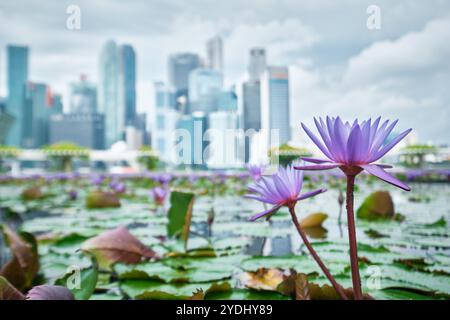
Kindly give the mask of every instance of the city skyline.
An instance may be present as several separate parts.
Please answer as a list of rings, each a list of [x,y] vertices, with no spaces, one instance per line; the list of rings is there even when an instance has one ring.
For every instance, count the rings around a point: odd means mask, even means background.
[[[98,82],[96,68],[98,62],[97,53],[108,39],[113,39],[118,43],[130,43],[137,51],[137,111],[153,112],[153,82],[159,80],[166,81],[167,57],[176,52],[193,52],[207,58],[205,42],[219,34],[223,37],[225,86],[241,83],[245,79],[249,47],[265,47],[270,65],[289,65],[291,96],[291,120],[294,136],[298,133],[300,120],[309,119],[314,115],[335,114],[351,117],[384,116],[390,118],[400,118],[414,128],[421,142],[449,143],[450,139],[445,122],[449,115],[449,93],[444,88],[450,77],[446,58],[448,51],[442,44],[450,37],[450,6],[442,1],[434,1],[432,5],[409,4],[403,0],[393,5],[380,0],[382,23],[380,30],[367,30],[366,23],[368,2],[363,1],[354,6],[337,5],[319,1],[316,6],[286,2],[279,12],[269,12],[260,7],[254,15],[250,14],[252,2],[241,4],[239,12],[232,16],[229,6],[221,5],[214,11],[204,3],[196,2],[189,6],[180,2],[146,4],[137,0],[130,7],[113,1],[95,8],[84,1],[77,2],[81,9],[81,30],[68,30],[65,24],[67,3],[49,2],[38,7],[32,0],[25,5],[18,3],[1,3],[2,20],[11,27],[1,32],[2,60],[5,60],[5,45],[17,43],[30,47],[30,80],[48,83],[54,91],[64,94],[66,106],[69,83],[75,81],[83,72],[91,82]],[[122,8],[126,16],[142,22],[129,25],[115,19]],[[1,62],[1,94],[5,95],[5,63]],[[142,13],[151,13],[151,17],[145,20],[141,19]],[[164,16],[168,22],[164,28],[159,23]],[[409,50],[414,50],[415,55],[408,55]],[[100,17],[99,21],[94,21],[93,17]]]

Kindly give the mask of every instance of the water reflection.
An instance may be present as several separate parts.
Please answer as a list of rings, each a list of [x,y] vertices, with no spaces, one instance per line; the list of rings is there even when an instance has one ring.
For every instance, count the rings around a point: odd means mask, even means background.
[[[245,252],[247,254],[253,256],[261,256],[263,255],[263,251],[266,240],[266,238],[264,237],[253,237],[250,242],[250,244],[246,247]]]
[[[289,236],[285,236],[281,237],[275,237],[271,239],[267,243],[270,244],[270,254],[268,255],[275,256],[282,256],[291,255],[292,253],[292,246],[291,237]]]

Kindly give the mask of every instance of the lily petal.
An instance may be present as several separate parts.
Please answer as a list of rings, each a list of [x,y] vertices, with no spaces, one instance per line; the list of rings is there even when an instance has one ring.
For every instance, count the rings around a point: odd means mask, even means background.
[[[299,170],[327,170],[336,168],[342,165],[340,164],[333,163],[331,164],[319,164],[315,165],[299,166],[294,167],[294,169]]]
[[[327,189],[318,189],[313,191],[307,192],[301,195],[297,198],[297,201],[303,200],[314,196],[316,195],[327,191]]]
[[[380,168],[389,169],[394,167],[392,165],[384,164],[373,164],[380,167]]]
[[[410,187],[398,179],[394,177],[385,171],[380,166],[374,165],[360,165],[360,167],[364,169],[369,173],[379,178],[380,179],[400,188],[406,191],[410,191],[411,189]]]
[[[270,204],[274,204],[274,202],[273,202],[268,199],[262,197],[256,194],[247,194],[243,196],[246,198],[251,199],[259,201]]]
[[[317,164],[328,163],[332,162],[329,160],[321,159],[306,157],[301,157],[301,159],[307,162],[315,163]]]
[[[327,157],[331,159],[332,158],[331,155],[327,149],[323,144],[303,123],[301,123],[302,128],[303,128],[306,133],[316,145]]]
[[[396,145],[407,135],[412,131],[412,129],[408,129],[400,134],[396,137],[389,143],[381,148],[381,150],[376,153],[370,161],[371,162],[375,161],[381,158],[382,157]]]
[[[275,212],[280,209],[282,205],[278,205],[270,209],[264,211],[253,216],[249,218],[250,221],[254,221],[264,216]]]

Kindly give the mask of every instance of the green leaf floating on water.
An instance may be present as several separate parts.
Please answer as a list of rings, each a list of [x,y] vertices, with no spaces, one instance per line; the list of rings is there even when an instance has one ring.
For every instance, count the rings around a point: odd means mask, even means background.
[[[156,280],[171,283],[181,283],[185,282],[194,283],[198,283],[216,281],[231,278],[233,274],[239,272],[239,264],[245,256],[239,255],[234,256],[211,258],[201,258],[203,257],[187,258],[183,257],[177,258],[167,258],[163,260],[155,262],[146,262],[134,265],[115,264],[114,269],[120,279],[124,280],[129,279]]]
[[[444,217],[442,217],[436,221],[432,223],[427,224],[424,226],[430,228],[439,227],[446,227],[447,223]]]
[[[217,292],[227,292],[231,290],[231,285],[227,282],[201,283],[177,284],[167,284],[156,281],[134,280],[128,280],[121,282],[120,288],[128,297],[135,299],[143,300],[148,299],[169,300],[188,299],[196,292],[200,289],[205,292],[206,296],[210,293]]]
[[[394,205],[390,193],[386,191],[376,191],[368,196],[364,201],[357,211],[357,217],[361,219],[372,220],[378,220],[393,219],[395,213],[394,209]]]
[[[233,289],[233,290],[222,292],[212,292],[206,295],[205,299],[208,300],[291,300],[291,298],[274,291],[260,291],[248,289]]]
[[[95,257],[91,257],[92,264],[90,267],[81,269],[77,267],[72,267],[69,272],[65,274],[62,278],[56,280],[55,284],[67,287],[71,291],[74,296],[76,300],[85,300],[89,299],[95,290],[97,284],[98,274],[98,266]]]
[[[170,208],[168,214],[168,218],[167,231],[169,237],[178,236],[182,239],[186,248],[189,235],[193,209],[194,199],[194,194],[176,191],[172,191],[170,198]]]

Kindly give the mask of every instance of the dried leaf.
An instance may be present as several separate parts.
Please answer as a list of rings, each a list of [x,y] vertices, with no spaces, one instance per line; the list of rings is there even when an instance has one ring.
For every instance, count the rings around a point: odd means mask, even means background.
[[[20,236],[4,224],[1,228],[6,242],[10,248],[12,255],[12,259],[3,266],[0,270],[0,276],[4,277],[14,286],[19,290],[23,290],[31,287],[32,282],[39,270],[39,260],[36,241],[33,235],[26,233],[21,233]]]
[[[296,275],[295,284],[295,294],[296,300],[311,300],[310,294],[309,285],[307,278],[307,275],[301,273]]]
[[[282,270],[273,268],[268,269],[266,268],[261,268],[254,272],[247,272],[245,273],[243,281],[246,287],[257,290],[265,290],[276,291],[279,284],[283,282],[287,277]]]
[[[24,300],[25,296],[19,291],[5,278],[0,276],[0,300]]]
[[[290,296],[298,300],[339,300],[341,299],[339,295],[333,287],[327,284],[320,286],[316,284],[308,282],[306,274],[300,273],[296,273],[295,270],[291,270],[291,274],[277,287],[277,291],[285,295]],[[349,288],[343,290],[349,299],[354,299],[353,289]],[[363,296],[365,300],[372,300],[373,298],[369,294],[364,294]]]
[[[311,300],[308,280],[307,279],[307,275],[302,273],[298,273],[294,270],[291,270],[291,274],[282,282],[277,286],[277,291],[285,295],[295,297],[296,300]]]
[[[188,300],[204,300],[205,295],[204,291],[200,288],[199,290],[198,288],[196,292],[193,292],[193,294],[191,298]]]
[[[90,252],[97,258],[100,268],[107,269],[113,264],[117,262],[121,262],[127,264],[135,264],[147,259],[160,259],[159,255],[154,251],[148,248],[128,231],[125,227],[118,227],[118,228],[104,232],[96,237],[91,238],[84,242],[81,248],[84,251]]]

